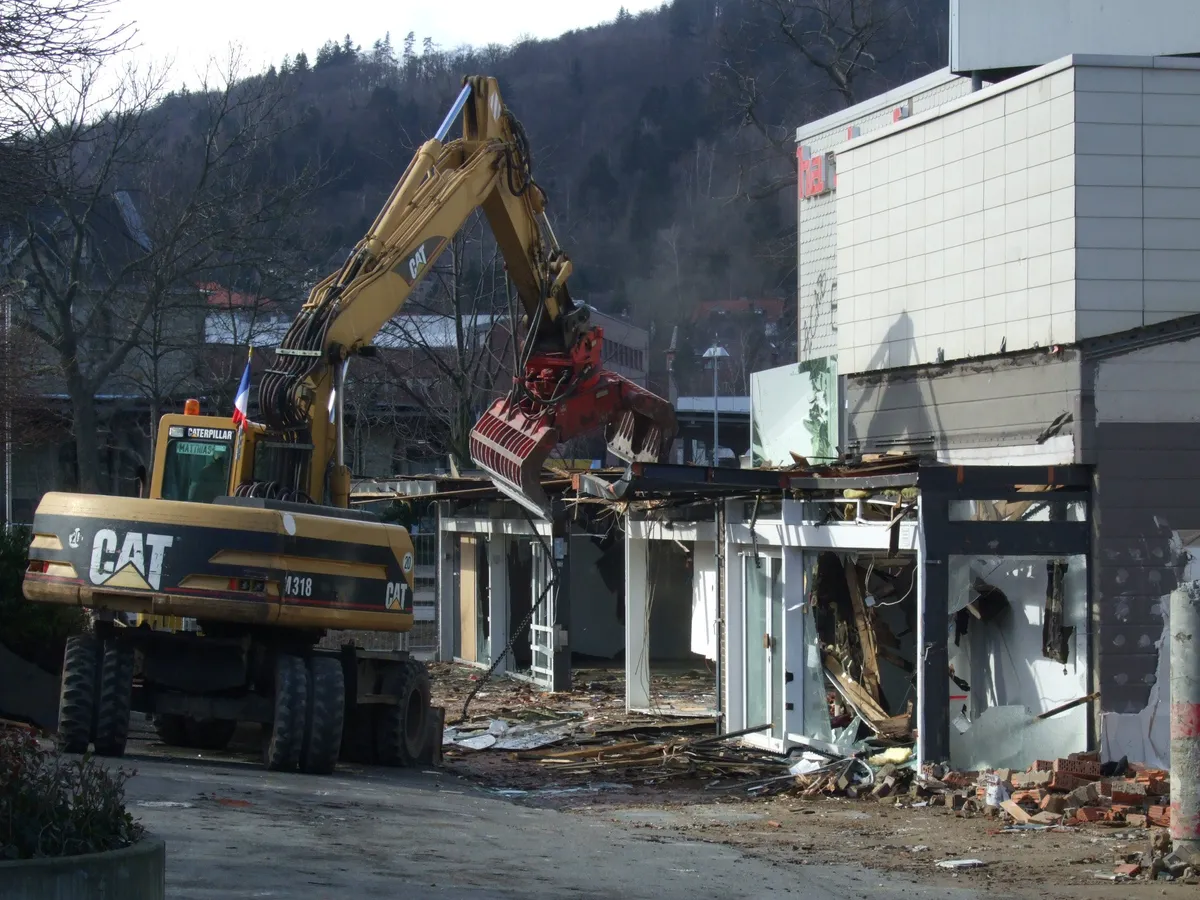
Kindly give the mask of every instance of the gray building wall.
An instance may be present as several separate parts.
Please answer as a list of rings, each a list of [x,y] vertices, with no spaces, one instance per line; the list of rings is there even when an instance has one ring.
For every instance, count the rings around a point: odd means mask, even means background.
[[[846,377],[846,448],[851,452],[873,452],[899,449],[935,453],[941,461],[966,464],[1065,464],[1076,460],[1074,419],[1080,394],[1079,351],[1068,349],[1056,354],[1039,351],[946,364],[857,374]]]

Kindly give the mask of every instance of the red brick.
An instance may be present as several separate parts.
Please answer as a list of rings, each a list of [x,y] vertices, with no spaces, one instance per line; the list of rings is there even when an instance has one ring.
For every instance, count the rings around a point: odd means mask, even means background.
[[[1083,807],[1078,810],[1076,814],[1077,821],[1084,822],[1104,821],[1108,816],[1109,810],[1098,807]]]
[[[1146,815],[1140,814],[1130,813],[1126,815],[1126,823],[1132,827],[1145,827],[1147,823],[1147,819]]]
[[[1087,779],[1100,779],[1100,764],[1098,760],[1060,759],[1054,761],[1054,774],[1067,774]]]
[[[1150,823],[1157,827],[1170,827],[1170,808],[1163,806],[1151,806],[1147,812],[1147,817]]]
[[[1087,752],[1078,752],[1069,754],[1069,759],[1073,761],[1080,761],[1100,763],[1100,753],[1093,751]]]
[[[1123,875],[1129,877],[1135,877],[1140,873],[1142,868],[1140,864],[1134,863],[1122,864],[1115,867],[1114,872],[1115,875]]]
[[[1042,799],[1040,804],[1040,808],[1045,811],[1057,814],[1063,813],[1067,806],[1067,799],[1064,795],[1049,794]]]
[[[1170,788],[1169,779],[1165,778],[1151,777],[1146,785],[1146,794],[1153,796],[1170,796]]]
[[[1053,762],[1048,760],[1037,760],[1029,770],[1030,771],[1047,771],[1045,772],[1053,771]]]
[[[1074,775],[1056,772],[1052,774],[1048,785],[1050,789],[1058,791],[1069,792],[1091,783],[1089,779],[1085,779]]]
[[[1039,805],[1044,798],[1048,796],[1048,792],[1043,789],[1033,789],[1029,790],[1020,790],[1013,793],[1011,799],[1018,804]]]

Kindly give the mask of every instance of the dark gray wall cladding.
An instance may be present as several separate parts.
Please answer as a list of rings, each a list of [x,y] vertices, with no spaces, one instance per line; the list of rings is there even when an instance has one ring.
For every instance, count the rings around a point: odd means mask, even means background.
[[[1077,351],[1069,350],[1056,355],[1043,350],[937,366],[846,376],[847,440],[860,451],[901,447],[948,449],[1032,444],[1063,414],[1074,415],[1080,386],[1080,366]],[[1068,422],[1056,433],[1071,434],[1073,426]]]
[[[1173,545],[1173,533],[1182,530],[1200,530],[1200,470],[1196,465],[1195,447],[1200,446],[1200,423],[1141,424],[1137,423],[1100,423],[1096,426],[1094,450],[1097,464],[1092,509],[1093,562],[1092,567],[1093,601],[1098,627],[1098,671],[1101,709],[1106,712],[1134,713],[1146,708],[1158,663],[1156,644],[1163,635],[1163,620],[1159,605],[1176,586],[1188,558]]]

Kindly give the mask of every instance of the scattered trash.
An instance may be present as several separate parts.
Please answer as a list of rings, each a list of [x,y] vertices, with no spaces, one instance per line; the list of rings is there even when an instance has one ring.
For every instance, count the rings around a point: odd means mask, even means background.
[[[146,801],[145,800],[135,802],[138,807],[155,809],[176,808],[193,808],[195,804],[184,801]]]
[[[985,867],[987,863],[977,859],[959,859],[957,860],[951,860],[941,861],[936,864],[939,868],[956,870],[961,869],[967,869]]]
[[[252,806],[251,802],[243,799],[223,798],[217,798],[217,802],[223,806],[237,808],[247,808]]]

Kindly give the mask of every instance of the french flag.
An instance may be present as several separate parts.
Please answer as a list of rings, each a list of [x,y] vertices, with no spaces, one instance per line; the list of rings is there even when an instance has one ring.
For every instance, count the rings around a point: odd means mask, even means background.
[[[235,425],[242,428],[247,421],[247,417],[251,377],[252,348],[236,394],[232,418]]]

